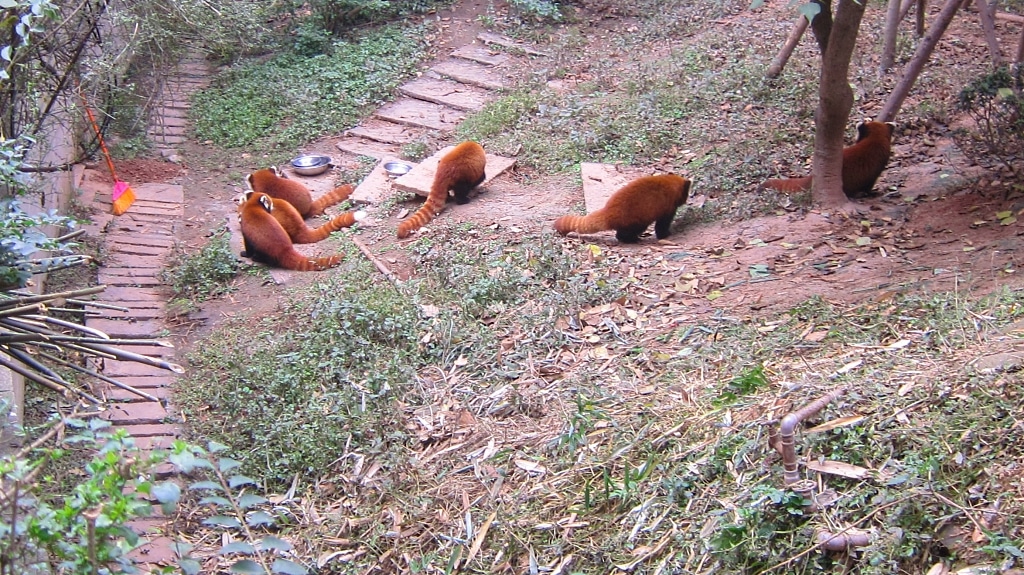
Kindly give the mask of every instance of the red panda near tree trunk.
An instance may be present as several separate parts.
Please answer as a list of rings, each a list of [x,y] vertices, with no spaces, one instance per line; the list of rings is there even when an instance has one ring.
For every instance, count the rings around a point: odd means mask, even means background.
[[[843,149],[842,177],[844,193],[850,198],[862,197],[870,193],[880,175],[885,168],[891,155],[891,143],[895,124],[869,121],[858,124],[858,138],[856,143]],[[812,178],[808,176],[800,178],[766,180],[761,186],[787,193],[795,193],[811,190]]]
[[[286,269],[298,271],[320,271],[337,265],[343,260],[341,255],[317,258],[309,258],[296,251],[288,233],[272,215],[274,208],[273,198],[266,194],[252,193],[239,210],[239,221],[245,249],[242,255],[258,261]]]
[[[250,190],[259,193],[265,193],[274,198],[285,200],[293,206],[303,218],[307,218],[321,215],[326,208],[341,202],[348,198],[354,190],[353,186],[349,184],[338,187],[314,201],[309,190],[300,182],[286,178],[276,166],[258,170],[246,176],[246,182]]]
[[[472,141],[467,141],[458,145],[440,159],[428,198],[420,209],[406,220],[399,224],[397,231],[397,238],[406,238],[414,231],[429,223],[444,206],[447,200],[449,190],[453,191],[456,203],[463,204],[469,202],[468,193],[486,179],[485,171],[486,155],[481,145]]]
[[[306,244],[318,242],[328,237],[332,232],[352,226],[356,222],[365,218],[367,214],[363,211],[346,212],[336,216],[325,224],[315,229],[308,227],[299,212],[287,201],[276,198],[271,198],[273,207],[271,214],[282,226],[294,244]],[[249,191],[239,196],[239,212],[255,192]]]
[[[586,234],[615,229],[618,241],[626,243],[637,242],[641,234],[654,222],[656,238],[662,239],[670,235],[670,229],[678,208],[686,202],[691,184],[690,180],[677,175],[667,174],[642,177],[632,181],[614,193],[603,208],[585,216],[566,215],[555,221],[554,226],[557,232],[563,236],[571,232]]]

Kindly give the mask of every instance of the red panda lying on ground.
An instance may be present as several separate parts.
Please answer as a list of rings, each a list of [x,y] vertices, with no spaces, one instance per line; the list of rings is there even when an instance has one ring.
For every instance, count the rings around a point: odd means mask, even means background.
[[[284,200],[290,203],[303,218],[307,218],[321,215],[326,208],[341,202],[348,198],[354,190],[353,186],[348,184],[338,187],[314,201],[311,196],[310,191],[300,182],[286,178],[276,166],[258,170],[246,176],[246,183],[251,191],[267,194],[274,198]]]
[[[269,195],[258,193],[251,193],[239,209],[239,221],[245,249],[242,255],[258,261],[286,269],[301,271],[320,271],[337,265],[343,260],[341,255],[317,258],[309,258],[296,251],[287,231],[272,214],[274,210],[274,199]]]

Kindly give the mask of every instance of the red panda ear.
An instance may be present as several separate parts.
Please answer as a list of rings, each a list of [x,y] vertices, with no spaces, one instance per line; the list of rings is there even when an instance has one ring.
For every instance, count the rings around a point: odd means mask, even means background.
[[[251,173],[246,175],[245,180],[247,186],[249,190],[253,190],[253,183],[252,185],[253,177],[254,173]]]
[[[885,122],[886,126],[888,126],[889,130],[889,136],[891,140],[896,128],[896,124],[893,122]]]
[[[269,169],[275,176],[280,177],[284,177],[280,169],[276,166],[271,166]]]
[[[273,204],[272,199],[270,196],[263,194],[259,199],[259,201],[265,210],[269,213],[273,211]]]
[[[241,205],[245,204],[249,198],[252,192],[250,190],[249,192],[245,192],[235,197],[234,200],[236,204]]]

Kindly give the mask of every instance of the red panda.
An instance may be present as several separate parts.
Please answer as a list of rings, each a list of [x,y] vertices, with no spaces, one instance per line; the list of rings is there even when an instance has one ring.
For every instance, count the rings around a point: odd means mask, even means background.
[[[239,209],[239,221],[245,249],[242,253],[243,257],[250,257],[254,260],[296,271],[320,271],[338,265],[342,259],[341,255],[317,258],[307,258],[294,249],[292,241],[286,231],[272,214],[274,207],[273,198],[266,194],[252,193]]]
[[[250,190],[259,193],[265,193],[274,198],[285,200],[293,206],[303,218],[307,218],[321,215],[326,208],[341,202],[348,198],[354,190],[353,186],[348,184],[338,187],[314,201],[311,196],[310,191],[300,182],[286,178],[275,165],[271,167],[258,170],[246,176],[246,182]]]
[[[565,235],[573,231],[580,233],[591,233],[614,229],[618,240],[625,243],[637,242],[640,236],[653,221],[655,225],[655,235],[660,240],[670,235],[670,228],[678,208],[686,202],[691,184],[690,180],[674,174],[640,177],[616,191],[609,199],[603,208],[585,216],[566,215],[555,221],[554,226],[558,234]]]
[[[843,190],[848,197],[855,198],[869,194],[878,178],[887,165],[891,152],[891,143],[895,124],[869,121],[858,124],[858,138],[856,143],[843,149],[842,170]],[[803,178],[781,179],[768,179],[761,185],[786,193],[794,193],[811,190],[812,178],[808,176]]]
[[[346,212],[335,217],[325,224],[315,229],[309,228],[297,210],[287,201],[271,197],[272,207],[271,214],[282,226],[294,244],[306,244],[318,242],[328,237],[330,233],[352,226],[356,222],[362,220],[367,215],[365,211]],[[247,200],[256,192],[250,191],[241,195],[238,200],[240,212]]]
[[[486,155],[481,145],[472,141],[466,141],[458,145],[440,159],[428,198],[418,211],[398,226],[397,237],[401,239],[409,236],[411,232],[420,228],[430,222],[446,203],[449,190],[453,190],[456,203],[464,204],[469,201],[468,192],[483,182],[486,178],[485,173]]]

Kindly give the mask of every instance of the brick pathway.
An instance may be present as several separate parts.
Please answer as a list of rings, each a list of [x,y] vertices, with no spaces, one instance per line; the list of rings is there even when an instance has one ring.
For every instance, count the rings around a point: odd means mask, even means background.
[[[86,325],[103,331],[112,337],[158,339],[170,334],[163,318],[166,296],[159,288],[166,259],[172,250],[183,214],[183,189],[180,185],[144,183],[130,185],[137,199],[124,215],[111,216],[110,182],[91,181],[87,171],[81,169],[76,172],[75,185],[82,192],[79,201],[94,208],[93,223],[85,227],[91,235],[102,240],[107,253],[97,279],[108,288],[97,296],[97,301],[124,308],[118,311],[107,310],[102,318],[87,318]],[[181,434],[180,418],[169,402],[176,372],[138,363],[106,360],[101,373],[143,392],[146,397],[110,384],[96,392],[108,401],[108,408],[100,416],[112,422],[115,428],[125,428],[143,449],[166,448]],[[176,71],[165,77],[158,102],[153,111],[148,135],[162,156],[175,161],[178,147],[186,139],[186,119],[189,95],[204,85],[210,70],[202,59],[194,58],[183,61]],[[174,531],[170,518],[158,515],[130,524],[136,532],[150,540],[132,554],[141,562],[140,571],[147,574],[159,565],[173,565],[176,558],[172,550]],[[174,363],[175,348],[155,344],[122,347],[130,351]],[[173,469],[169,465],[157,470],[158,476],[168,477]]]

